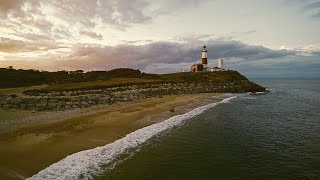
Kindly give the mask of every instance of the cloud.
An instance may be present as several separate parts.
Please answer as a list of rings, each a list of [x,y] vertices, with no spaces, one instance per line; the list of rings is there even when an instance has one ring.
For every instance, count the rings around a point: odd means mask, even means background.
[[[211,0],[200,0],[202,1],[196,0],[154,0],[152,4],[150,5],[152,10],[151,9],[151,14],[156,17],[161,15],[165,15],[181,13],[182,11],[186,9],[197,8],[201,5],[211,2],[214,2]]]
[[[228,41],[251,35],[256,33],[258,31],[254,30],[248,30],[250,31],[236,32],[232,32],[220,34],[201,34],[191,33],[183,35],[180,35],[173,38],[174,41],[187,42],[192,43],[190,42],[196,43],[200,43],[205,41],[209,39],[214,39],[222,41]]]
[[[19,8],[21,5],[22,3],[23,5],[23,0],[0,0],[0,12],[6,12],[13,9]]]
[[[285,0],[286,4],[291,5],[297,6],[305,13],[306,13],[311,17],[316,18],[320,18],[320,1],[318,0]]]
[[[98,34],[92,31],[80,31],[80,34],[84,35],[93,39],[95,39],[102,40],[103,38],[104,37],[100,34]]]
[[[71,0],[49,1],[27,0],[0,0],[0,37],[20,41],[24,41],[33,44],[40,42],[65,43],[69,44],[80,43],[87,43],[91,42],[105,44],[105,40],[109,38],[104,32],[105,29],[125,30],[133,25],[140,24],[150,23],[153,19],[154,12],[160,9],[181,8],[191,7],[204,3],[201,1],[187,0],[182,2],[181,0],[163,1],[129,0]],[[14,52],[20,51],[16,43]],[[0,42],[2,47],[9,42]],[[101,30],[97,31],[98,27]],[[25,49],[20,50],[25,52]]]
[[[320,1],[316,1],[314,2],[310,2],[306,4],[308,5],[305,5],[304,9],[308,10],[319,9],[320,7]]]
[[[209,58],[212,61],[220,57],[227,59],[239,59],[245,62],[254,61],[260,61],[264,59],[270,59],[284,57],[297,54],[293,51],[281,50],[273,50],[260,46],[250,45],[237,41],[232,41],[211,40],[203,42],[165,42],[167,41],[154,42],[144,45],[124,44],[113,46],[106,46],[87,44],[78,44],[73,46],[70,53],[62,58],[60,58],[53,56],[46,60],[47,63],[45,69],[51,66],[54,67],[62,67],[68,69],[100,70],[122,67],[126,67],[144,69],[148,66],[156,64],[180,64],[182,63],[191,64],[195,62],[200,62],[201,56],[201,50],[203,45],[207,46]],[[55,46],[49,48],[56,48]]]
[[[27,60],[12,56],[10,61],[6,61],[0,60],[0,67],[6,67],[12,64],[15,68],[34,69],[41,69],[54,71],[59,70],[71,70],[82,69],[87,71],[96,70],[109,70],[114,68],[125,67],[139,69],[145,72],[152,73],[162,73],[181,72],[182,70],[189,71],[190,65],[196,62],[201,62],[201,49],[203,45],[207,45],[209,60],[209,66],[216,66],[217,58],[221,57],[225,59],[226,68],[237,70],[251,78],[286,78],[290,77],[295,78],[315,78],[319,77],[320,59],[320,52],[316,51],[304,52],[309,55],[305,55],[297,49],[289,50],[274,50],[261,46],[246,44],[239,41],[229,40],[214,39],[206,41],[193,41],[173,42],[161,41],[140,45],[133,43],[122,44],[115,46],[104,46],[96,44],[77,44],[70,47],[70,51],[64,52],[62,47],[50,47],[57,48],[56,51],[63,51],[60,53],[54,53]],[[20,47],[15,49],[23,49],[30,50],[22,42],[16,42]],[[37,47],[36,44],[33,48]]]
[[[96,25],[95,19],[98,19],[103,22],[111,26],[119,28],[124,28],[129,26],[133,24],[136,24],[148,22],[151,18],[145,14],[144,15],[144,10],[149,4],[142,0],[133,0],[129,1],[125,0],[89,0],[91,1],[83,0],[62,0],[60,1],[54,1],[43,3],[43,6],[52,10],[53,15],[58,19],[67,24],[77,22],[82,25],[93,27]]]
[[[308,3],[305,7],[304,5],[304,10],[308,12],[309,12],[309,15],[310,13],[312,17],[316,18],[320,18],[320,1],[316,1]]]
[[[112,2],[114,11],[113,14],[113,20],[118,22],[119,24],[124,23],[142,23],[147,22],[151,20],[151,17],[147,15],[143,12],[149,5],[150,4],[146,1],[140,0],[132,0],[129,2],[126,0],[117,0]],[[105,2],[107,1],[102,1]]]
[[[320,18],[320,8],[319,11],[313,14],[312,17],[316,18]]]
[[[38,51],[47,52],[45,51],[63,48],[67,47],[64,45],[59,45],[58,43],[48,42],[37,42],[35,41],[31,42],[27,41],[17,40],[6,38],[1,38],[0,36],[0,52],[9,53],[19,53],[30,52],[32,53]]]
[[[151,22],[155,16],[153,16],[157,10],[162,9],[173,10],[167,13],[175,13],[180,9],[197,7],[205,2],[203,1],[188,0],[184,1],[180,0],[165,1],[159,0],[154,1],[138,0],[71,0],[49,1],[27,0],[0,0],[0,59],[3,65],[25,60],[26,62],[19,62],[18,65],[30,64],[30,60],[41,69],[51,69],[55,67],[54,63],[58,63],[61,67],[73,69],[74,63],[80,61],[78,67],[86,69],[91,68],[99,68],[100,65],[106,62],[108,67],[115,67],[119,65],[116,62],[120,61],[122,65],[129,64],[129,66],[144,67],[150,62],[160,62],[162,61],[170,63],[176,59],[165,58],[157,53],[166,54],[167,50],[173,57],[176,51],[185,51],[175,47],[180,45],[166,42],[161,42],[155,43],[151,40],[137,41],[124,41],[120,45],[115,47],[102,45],[107,43],[108,38],[104,29],[126,30],[129,27],[138,24],[142,24]],[[131,55],[124,55],[121,51],[122,48],[126,48]],[[149,42],[149,46],[139,46],[136,44],[145,44]],[[121,59],[113,60],[119,54],[121,54]],[[130,60],[132,59],[138,62],[136,64]],[[196,57],[186,57],[190,60]],[[172,46],[173,52],[169,52]],[[38,63],[40,59],[44,63]],[[142,49],[149,49],[147,52]],[[83,52],[88,53],[83,56]],[[91,64],[87,68],[86,64]],[[153,50],[153,46],[157,46]],[[70,63],[66,62],[70,59]]]
[[[13,40],[6,38],[0,38],[1,43],[0,44],[0,52],[13,52],[18,51],[22,49],[25,49],[27,47],[25,43],[23,41]]]
[[[314,54],[314,56],[297,56],[288,58],[288,57],[279,58],[267,61],[261,64],[254,64],[250,63],[240,66],[234,65],[229,65],[230,69],[235,69],[239,71],[248,77],[257,79],[261,78],[276,79],[319,79],[320,75],[320,54]]]
[[[143,12],[150,5],[143,0],[89,0],[71,0],[49,1],[25,0],[0,0],[0,37],[10,38],[17,40],[32,40],[28,38],[38,37],[33,41],[48,41],[48,39],[53,40],[74,43],[84,43],[81,41],[89,41],[85,39],[88,37],[103,42],[104,37],[96,31],[97,25],[105,29],[108,28],[122,29],[123,30],[133,25],[150,22],[151,18]]]
[[[71,0],[47,1],[28,0],[0,0],[0,37],[24,41],[32,43],[42,42],[65,43],[69,44],[86,43],[94,43],[105,44],[109,38],[106,32],[124,31],[133,26],[139,24],[144,24],[152,22],[157,17],[155,12],[161,9],[170,10],[165,13],[176,13],[180,9],[196,7],[208,1],[184,0],[157,0],[153,1],[141,0]]]
[[[71,0],[49,1],[23,0],[0,0],[0,14],[2,14],[5,21],[10,22],[14,22],[18,20],[21,26],[29,23],[44,30],[46,28],[39,26],[45,21],[49,22],[53,25],[60,26],[67,28],[74,25],[85,28],[85,27],[94,28],[97,24],[97,20],[115,28],[128,28],[130,25],[150,22],[152,18],[143,11],[149,7],[149,3],[144,0],[89,0],[91,1],[83,0]]]

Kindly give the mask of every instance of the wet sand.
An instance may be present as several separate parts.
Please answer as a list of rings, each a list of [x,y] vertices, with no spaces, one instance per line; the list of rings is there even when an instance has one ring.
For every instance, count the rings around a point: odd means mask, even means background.
[[[84,150],[91,149],[98,146],[103,146],[123,137],[127,134],[141,128],[166,119],[177,114],[182,114],[203,104],[202,98],[211,98],[218,94],[198,94],[196,95],[185,95],[165,96],[162,98],[155,98],[133,102],[99,106],[65,112],[45,112],[33,114],[29,112],[18,111],[14,112],[8,112],[0,111],[0,179],[22,179],[31,176],[41,170],[71,154]],[[174,108],[176,112],[169,112]]]

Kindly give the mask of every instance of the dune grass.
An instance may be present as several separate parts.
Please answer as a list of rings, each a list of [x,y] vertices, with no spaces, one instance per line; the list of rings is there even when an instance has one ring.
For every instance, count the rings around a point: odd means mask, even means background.
[[[14,94],[21,95],[24,91],[38,89],[44,89],[48,87],[48,85],[41,85],[37,86],[30,86],[26,87],[12,88],[0,88],[0,95],[9,95]]]
[[[211,82],[219,84],[220,83],[225,83],[246,80],[248,79],[246,78],[236,71],[225,71],[223,72],[203,72],[199,73],[185,72],[166,74],[159,75],[145,78],[141,77],[120,77],[112,78],[104,80],[99,80],[79,82],[70,82],[58,84],[53,84],[38,86],[33,86],[18,88],[12,88],[0,89],[0,95],[20,94],[24,92],[30,95],[42,93],[46,93],[54,91],[58,91],[60,92],[64,91],[87,90],[91,90],[108,88],[113,87],[120,87],[130,85],[138,85],[148,83],[155,83],[153,84],[162,83],[196,83]]]
[[[70,83],[60,84],[50,85],[44,89],[52,90],[65,89],[74,89],[87,88],[100,86],[104,86],[117,85],[131,83],[138,83],[136,84],[143,83],[154,82],[158,82],[158,80],[151,79],[135,78],[112,78],[114,79],[104,80],[95,81],[83,82]]]

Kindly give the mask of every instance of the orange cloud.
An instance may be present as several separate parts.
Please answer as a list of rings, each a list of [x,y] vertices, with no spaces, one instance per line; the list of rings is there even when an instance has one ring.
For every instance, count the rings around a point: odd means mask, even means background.
[[[0,0],[0,12],[3,11],[1,12],[5,12],[11,9],[15,9],[21,6],[22,3],[23,5],[23,0]]]
[[[80,69],[87,70],[105,70],[122,67],[126,67],[144,69],[155,64],[176,64],[185,63],[190,64],[200,60],[200,53],[203,43],[207,46],[211,61],[220,57],[231,59],[233,58],[242,59],[244,63],[254,61],[259,62],[263,59],[274,59],[297,54],[293,51],[279,50],[273,50],[260,46],[249,45],[238,41],[230,41],[210,40],[205,42],[201,42],[196,46],[193,42],[185,42],[181,43],[175,42],[155,42],[144,45],[139,45],[125,44],[114,46],[106,46],[87,44],[76,44],[71,47],[68,55],[62,56],[59,53],[48,56],[43,56],[36,61],[31,61],[37,63],[32,63],[33,67],[42,67],[39,69],[70,70]],[[24,64],[16,60],[10,62],[13,64],[6,64],[6,66],[13,65]]]
[[[25,41],[17,40],[6,38],[1,38],[0,36],[0,52],[11,53],[31,52],[38,51],[46,51],[54,49],[66,48],[69,46],[62,45],[57,44],[59,43],[51,42],[38,42],[34,41],[30,42],[31,41]]]

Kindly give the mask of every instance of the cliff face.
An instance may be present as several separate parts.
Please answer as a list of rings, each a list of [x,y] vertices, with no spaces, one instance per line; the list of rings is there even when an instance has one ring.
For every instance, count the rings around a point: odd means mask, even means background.
[[[44,89],[30,90],[26,91],[21,95],[4,95],[0,97],[0,106],[4,109],[8,110],[13,109],[18,109],[40,111],[51,110],[61,111],[87,107],[96,105],[107,104],[111,104],[119,102],[126,102],[154,97],[161,97],[165,95],[194,94],[201,93],[239,93],[264,91],[266,89],[250,81],[239,73],[235,71],[225,71],[227,72],[199,73],[179,73],[154,76],[152,79],[135,81],[132,79],[125,81],[114,81],[114,83],[103,85],[95,83],[87,84],[70,84],[55,86],[50,86]]]

